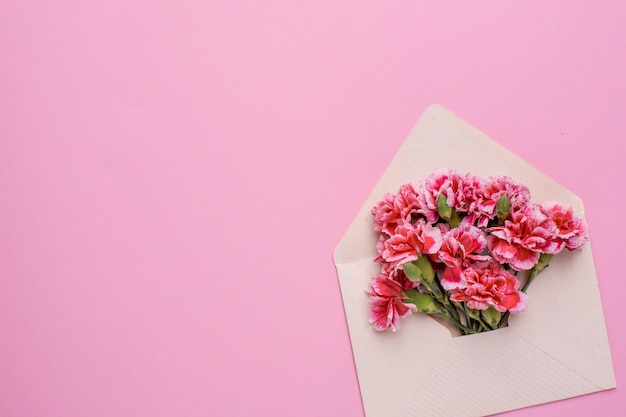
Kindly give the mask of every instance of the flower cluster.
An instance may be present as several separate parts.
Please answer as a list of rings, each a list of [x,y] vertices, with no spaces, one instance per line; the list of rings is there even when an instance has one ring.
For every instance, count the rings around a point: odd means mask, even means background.
[[[370,319],[376,330],[398,329],[402,318],[416,311],[437,315],[451,321],[465,334],[492,330],[505,326],[509,314],[524,311],[527,298],[526,289],[535,276],[547,266],[552,256],[565,249],[572,251],[584,245],[587,240],[585,223],[569,208],[557,203],[531,204],[528,188],[503,175],[486,179],[443,169],[434,172],[417,186],[410,184],[403,185],[396,194],[387,194],[372,210],[375,231],[380,235],[377,248],[381,271],[372,281],[369,289]],[[519,271],[530,271],[523,289],[517,276]]]

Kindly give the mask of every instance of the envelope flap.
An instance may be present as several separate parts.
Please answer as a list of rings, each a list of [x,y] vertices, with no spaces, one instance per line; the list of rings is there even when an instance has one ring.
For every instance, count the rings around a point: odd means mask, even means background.
[[[371,209],[388,192],[393,193],[402,185],[408,182],[416,183],[425,178],[437,168],[450,168],[462,173],[470,172],[484,178],[496,175],[507,175],[530,188],[533,201],[540,202],[557,201],[573,207],[579,216],[583,214],[583,205],[578,197],[481,132],[441,106],[435,105],[428,108],[418,122],[369,196],[336,248],[334,254],[334,263],[339,264],[376,256],[375,244],[378,238],[372,229]]]

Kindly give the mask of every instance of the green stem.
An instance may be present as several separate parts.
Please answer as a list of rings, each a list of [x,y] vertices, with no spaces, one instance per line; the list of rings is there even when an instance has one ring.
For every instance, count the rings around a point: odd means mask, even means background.
[[[478,333],[477,331],[464,325],[457,320],[447,314],[438,314],[442,317],[450,321],[456,325],[457,327],[463,331],[468,334],[473,334]]]
[[[479,314],[477,321],[478,319],[479,324],[487,331],[496,330],[490,326],[485,322],[484,321]]]
[[[533,268],[532,270],[531,268],[530,274],[528,279],[521,290],[522,292],[526,293],[527,289],[538,274],[540,272]]]
[[[465,315],[469,318],[478,332],[494,330],[494,329],[483,321],[480,315],[480,313],[472,315],[470,313],[466,304],[464,302],[463,307],[465,311]]]
[[[506,326],[508,322],[508,318],[510,314],[509,310],[508,312],[507,310],[503,315],[499,322],[497,326],[497,328],[501,328]]]
[[[437,301],[441,303],[444,307],[447,312],[452,315],[452,316],[456,321],[460,322],[459,314],[455,307],[451,303],[448,292],[444,290],[440,283],[438,278],[435,278],[434,282],[435,286],[435,291],[430,290],[432,294],[433,294]]]

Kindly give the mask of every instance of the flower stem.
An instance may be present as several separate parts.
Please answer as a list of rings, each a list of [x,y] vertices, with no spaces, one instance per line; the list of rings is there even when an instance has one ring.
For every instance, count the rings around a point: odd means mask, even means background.
[[[466,316],[472,322],[476,330],[479,332],[494,330],[494,329],[481,319],[480,312],[472,314],[468,310],[469,308],[464,302],[463,307]],[[477,310],[472,310],[475,311]]]
[[[477,320],[482,327],[483,327],[485,331],[487,331],[496,330],[490,326],[479,316]]]
[[[479,332],[477,331],[464,325],[459,321],[452,317],[448,314],[438,314],[442,317],[450,321],[467,334],[474,334]]]
[[[531,268],[530,274],[528,279],[521,290],[522,292],[526,293],[530,285],[537,275],[538,275],[539,271],[533,268],[532,270]]]
[[[527,281],[523,287],[521,291],[525,293],[532,282],[539,273],[548,267],[550,262],[553,255],[545,254],[541,254],[541,255],[538,261],[535,265],[530,271],[529,277]]]

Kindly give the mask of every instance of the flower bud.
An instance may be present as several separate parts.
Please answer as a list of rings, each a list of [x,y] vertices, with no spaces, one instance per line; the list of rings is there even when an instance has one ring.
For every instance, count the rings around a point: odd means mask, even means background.
[[[542,253],[539,258],[539,259],[537,263],[534,267],[534,269],[537,273],[541,271],[547,267],[553,256],[554,255],[543,253]]]
[[[507,218],[510,212],[510,201],[508,195],[504,193],[498,200],[496,204],[496,214],[499,220],[502,222]]]
[[[497,311],[493,306],[489,306],[489,308],[485,310],[484,309],[481,313],[483,319],[491,328],[495,329],[498,325],[501,319],[502,315],[502,313]]]
[[[421,283],[423,278],[421,269],[413,263],[407,263],[403,265],[403,271],[404,273],[410,281],[418,283]]]
[[[451,218],[452,214],[452,208],[447,204],[447,200],[445,196],[443,194],[439,194],[437,201],[437,207],[438,213],[443,220],[448,220]]]
[[[543,270],[548,267],[553,255],[544,253],[542,253],[539,258],[538,262],[535,265],[530,271],[529,280],[525,287],[526,288],[533,279]]]
[[[405,291],[404,294],[408,298],[409,302],[415,305],[419,311],[428,314],[432,314],[438,311],[435,301],[430,295],[411,290],[412,291]]]
[[[480,315],[481,312],[478,310],[470,308],[467,308],[465,311],[467,316],[470,318],[477,320],[479,319]]]
[[[432,266],[429,260],[427,255],[421,255],[417,260],[412,263],[417,266],[420,270],[423,278],[423,280],[426,284],[430,285],[434,282],[435,274]]]
[[[421,255],[418,259],[410,263],[403,264],[403,271],[410,281],[418,283],[423,283],[429,290],[434,282],[435,274],[427,255]]]

